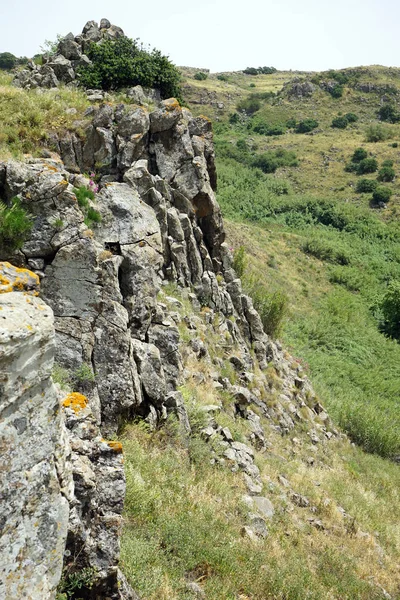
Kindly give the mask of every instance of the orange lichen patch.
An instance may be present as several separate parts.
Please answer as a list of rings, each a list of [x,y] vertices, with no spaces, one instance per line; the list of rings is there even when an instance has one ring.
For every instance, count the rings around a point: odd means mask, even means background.
[[[200,117],[201,119],[211,123],[211,119],[204,115],[199,115],[199,119]]]
[[[79,393],[75,392],[68,395],[64,400],[62,404],[66,408],[70,408],[77,414],[87,407],[88,403],[87,397]]]
[[[89,238],[93,238],[94,236],[94,234],[92,230],[91,229],[87,229],[82,233],[82,237]]]
[[[111,441],[101,440],[104,441],[115,453],[119,453],[118,454],[123,452],[123,447],[121,442],[115,441]]]
[[[164,105],[165,109],[169,112],[175,110],[181,110],[181,108],[179,102],[174,98],[164,101]]]
[[[54,165],[50,165],[46,163],[45,168],[47,170],[53,172],[58,172],[58,170]]]
[[[2,275],[0,273],[0,285],[4,285],[6,286],[10,284],[10,280]]]
[[[68,181],[64,179],[62,181],[61,179],[60,185],[67,186],[69,185]],[[56,170],[57,172],[57,169]]]

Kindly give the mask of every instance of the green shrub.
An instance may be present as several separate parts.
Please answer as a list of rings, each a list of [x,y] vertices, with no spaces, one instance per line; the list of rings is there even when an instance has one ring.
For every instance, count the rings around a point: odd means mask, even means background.
[[[90,365],[86,363],[83,363],[74,371],[73,376],[74,380],[79,383],[83,383],[94,382],[95,378],[94,374]]]
[[[229,80],[228,76],[223,74],[219,74],[218,76],[217,74],[217,79],[221,81],[225,81],[225,82],[229,81]]]
[[[332,122],[331,127],[336,128],[345,129],[349,123],[353,123],[357,121],[358,119],[357,115],[353,113],[346,113],[345,115],[339,116],[333,119]]]
[[[360,272],[360,269],[356,267],[342,266],[336,266],[332,267],[329,273],[329,281],[340,285],[344,287],[350,291],[356,292],[360,291],[365,284],[365,279],[362,272]]]
[[[247,259],[246,254],[245,247],[242,245],[234,251],[233,262],[233,267],[235,271],[239,278],[240,278],[244,275],[247,263]]]
[[[90,206],[87,211],[87,219],[91,224],[93,223],[99,224],[102,221],[100,213]],[[86,223],[86,218],[85,221]]]
[[[367,142],[371,142],[375,143],[377,142],[384,141],[392,137],[392,132],[390,128],[386,126],[386,127],[379,123],[375,124],[372,124],[368,126],[365,133]]]
[[[196,72],[194,75],[194,79],[200,81],[206,80],[208,78],[208,74],[204,72]]]
[[[259,74],[259,72],[257,68],[251,67],[247,67],[247,68],[243,70],[243,73],[248,75],[252,75],[255,76]]]
[[[57,599],[65,598],[70,599],[81,596],[82,592],[81,590],[90,590],[93,586],[96,574],[96,571],[92,568],[87,567],[73,572],[68,572],[68,568],[65,569],[57,588]],[[75,595],[79,590],[79,595],[75,597]]]
[[[331,70],[329,71],[328,71],[327,75],[330,79],[334,79],[338,84],[343,85],[349,82],[349,76],[343,72]]]
[[[89,201],[93,201],[95,198],[95,194],[93,190],[89,189],[84,186],[80,186],[79,188],[74,188],[74,192],[77,199],[79,205],[82,209],[84,216],[84,222],[88,228],[91,228],[92,226],[101,222],[101,217],[100,213],[90,206]]]
[[[284,125],[276,124],[275,125],[264,122],[258,122],[253,126],[252,130],[256,133],[262,135],[270,136],[277,135],[282,135],[286,132],[286,128]]]
[[[6,70],[10,70],[14,68],[18,63],[18,61],[17,57],[12,54],[8,52],[2,52],[4,53],[0,53],[0,69]]]
[[[397,123],[400,119],[400,114],[397,110],[395,106],[391,104],[384,104],[377,112],[377,116],[381,121],[385,121],[391,123]]]
[[[394,142],[390,145],[394,148],[397,148],[398,147],[398,143],[396,142]]]
[[[322,238],[316,237],[307,240],[303,243],[302,248],[303,252],[311,255],[323,261],[344,265],[348,265],[351,261],[349,251],[345,248],[332,243],[328,240]]]
[[[347,113],[344,115],[348,122],[349,123],[353,123],[358,121],[358,117],[356,114],[352,113]]]
[[[355,163],[359,163],[360,162],[368,157],[368,155],[367,151],[363,148],[359,147],[354,152],[351,159],[351,162]]]
[[[105,40],[100,45],[92,43],[87,53],[93,64],[78,68],[79,84],[86,88],[100,88],[106,90],[111,90],[138,85],[157,88],[163,98],[175,97],[181,99],[180,81],[181,77],[177,68],[159,51],[154,48],[150,53],[139,46],[137,40],[132,40],[126,37],[122,37],[116,40]]]
[[[293,152],[281,149],[274,151],[270,151],[254,156],[250,163],[250,166],[258,168],[265,173],[273,173],[280,167],[285,166],[289,166],[293,167],[298,166],[298,162],[294,152]]]
[[[94,192],[86,187],[87,186],[81,186],[78,188],[74,188],[74,190],[73,191],[77,199],[78,203],[81,208],[87,208],[89,205],[89,200],[94,200],[95,196]]]
[[[8,254],[20,249],[23,245],[33,226],[33,219],[21,206],[19,198],[14,198],[11,202],[11,206],[7,206],[0,201],[0,252]]]
[[[253,280],[244,283],[246,291],[251,297],[254,305],[260,316],[265,333],[271,337],[276,338],[280,334],[286,317],[289,311],[289,300],[287,294],[280,290],[271,292],[263,285]]]
[[[348,123],[348,122],[345,116],[339,116],[335,118],[332,121],[331,127],[333,128],[337,128],[344,129],[347,127]]]
[[[296,125],[295,132],[298,133],[306,133],[310,132],[318,127],[319,123],[314,119],[307,119],[300,122]]]
[[[256,68],[252,67],[248,67],[244,70],[243,71],[244,74],[252,75],[254,76],[260,74],[272,74],[276,72],[278,70],[274,67],[267,67],[265,66],[263,67]]]
[[[378,304],[378,308],[381,314],[381,329],[390,336],[399,339],[400,337],[400,281],[395,280],[390,282],[384,295]]]
[[[366,158],[358,162],[356,170],[357,174],[363,174],[372,173],[377,171],[378,165],[377,160],[374,158]]]
[[[286,124],[287,128],[294,129],[296,127],[297,123],[296,119],[294,118],[290,118],[287,122]]]
[[[378,173],[378,175],[377,179],[382,182],[392,182],[395,178],[396,174],[395,171],[392,166],[387,165],[383,165],[385,166],[382,166]]]
[[[333,98],[338,98],[342,97],[344,89],[343,85],[339,84],[337,84],[333,86],[328,88],[328,91]]]
[[[238,103],[237,108],[238,111],[243,111],[249,116],[253,114],[258,111],[261,107],[261,102],[255,95],[251,95],[244,99],[243,99]]]
[[[374,191],[372,197],[374,202],[377,203],[384,202],[382,203],[387,203],[389,200],[392,194],[392,190],[390,188],[383,186],[378,186]]]
[[[358,180],[356,187],[356,191],[360,193],[369,193],[374,191],[378,185],[376,181],[371,179],[361,178],[363,179]]]

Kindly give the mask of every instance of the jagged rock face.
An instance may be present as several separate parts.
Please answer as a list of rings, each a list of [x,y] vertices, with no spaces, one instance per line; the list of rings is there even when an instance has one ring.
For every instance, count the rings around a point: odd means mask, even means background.
[[[65,462],[68,448],[63,431],[61,412],[55,388],[50,377],[53,364],[54,350],[54,328],[52,311],[42,300],[23,291],[23,286],[20,292],[0,293],[0,458],[1,486],[0,525],[2,534],[0,540],[0,598],[29,598],[39,600],[54,598],[57,585],[61,575],[69,512],[70,480]],[[10,267],[0,269],[1,277],[11,279]],[[14,281],[22,276],[17,271]],[[25,277],[34,280],[34,275]]]
[[[232,396],[235,414],[251,423],[250,443],[263,448],[267,443],[257,415],[250,408],[254,404],[282,434],[294,429],[296,421],[316,421],[324,413],[306,380],[278,346],[264,334],[261,319],[232,268],[232,257],[225,241],[220,211],[214,195],[215,173],[211,126],[207,119],[195,118],[171,98],[149,115],[143,108],[105,105],[93,110],[93,119],[83,141],[74,140],[67,156],[74,157],[73,172],[101,158],[106,166],[101,170],[100,189],[93,204],[102,217],[101,225],[89,231],[72,187],[86,182],[83,176],[70,172],[60,160],[32,159],[24,164],[11,162],[0,164],[1,190],[6,201],[17,195],[35,218],[32,234],[20,252],[9,258],[12,262],[30,266],[41,279],[41,295],[55,312],[56,362],[74,375],[83,365],[87,374],[71,397],[64,399],[67,431],[73,453],[69,457],[73,479],[65,566],[68,572],[90,567],[96,573],[91,591],[86,588],[84,598],[121,600],[133,597],[118,573],[118,539],[125,486],[120,446],[101,437],[112,439],[124,420],[140,415],[152,426],[156,426],[172,412],[176,414],[183,432],[191,433],[183,398],[176,389],[185,378],[184,353],[178,329],[180,302],[165,294],[161,302],[158,294],[168,280],[186,289],[186,298],[196,307],[206,307],[203,326],[193,317],[191,351],[198,360],[207,354],[207,345],[195,337],[197,331],[205,339],[217,316],[220,346],[239,349],[231,362],[241,374],[240,385],[232,386],[227,378],[219,377],[216,383]],[[251,447],[234,442],[229,431],[216,427],[211,419],[205,435],[210,439],[217,436],[226,447],[225,460],[235,469],[243,470],[249,492],[256,496],[263,490]],[[271,384],[263,371],[271,361],[282,383],[280,396],[272,409],[261,399]],[[255,365],[261,372],[258,385],[251,394],[245,385],[254,378]],[[89,24],[86,34],[99,35],[95,25]],[[59,139],[59,152],[65,148]],[[41,597],[52,598],[48,591]]]
[[[0,598],[30,598],[34,600],[54,600],[64,564],[66,573],[87,569],[92,576],[89,598],[108,598],[129,600],[134,597],[118,568],[119,542],[125,485],[121,443],[103,440],[98,423],[86,397],[78,393],[67,394],[54,386],[51,379],[55,350],[54,320],[52,310],[38,298],[38,275],[5,263],[0,263],[0,402],[1,489],[0,520],[2,534],[0,541]]]
[[[111,24],[107,19],[101,19],[100,26],[94,21],[88,21],[84,27],[81,34],[76,36],[72,32],[60,40],[55,55],[43,56],[44,65],[37,65],[31,60],[28,64],[28,69],[21,70],[16,75],[13,82],[15,86],[29,89],[41,87],[46,88],[56,88],[60,83],[69,84],[74,83],[77,78],[77,68],[92,63],[86,54],[91,43],[100,43],[104,40],[114,40],[124,36],[124,32],[121,28]]]

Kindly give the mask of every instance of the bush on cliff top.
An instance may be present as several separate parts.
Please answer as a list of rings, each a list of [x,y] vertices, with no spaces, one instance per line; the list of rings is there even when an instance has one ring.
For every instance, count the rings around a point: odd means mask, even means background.
[[[180,73],[167,57],[162,55],[160,51],[154,49],[150,52],[138,44],[138,40],[133,40],[126,37],[122,37],[116,40],[107,40],[100,45],[92,43],[88,52],[89,57],[93,64],[79,68],[79,80],[81,85],[86,88],[100,88],[106,90],[111,90],[138,85],[151,88],[157,88],[163,98],[175,97],[180,99],[181,95],[180,82]]]

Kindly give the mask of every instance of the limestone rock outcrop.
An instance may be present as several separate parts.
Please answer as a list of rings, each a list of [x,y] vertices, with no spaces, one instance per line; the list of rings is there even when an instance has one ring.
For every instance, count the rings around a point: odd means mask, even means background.
[[[72,490],[66,462],[68,446],[63,428],[61,409],[51,377],[54,354],[54,328],[52,311],[42,300],[24,291],[24,282],[35,281],[35,276],[19,269],[13,274],[9,264],[0,269],[0,279],[8,279],[17,288],[20,283],[20,292],[0,293],[0,467],[1,477],[0,530],[0,597],[5,599],[18,598],[30,598],[34,600],[53,598],[61,575],[69,514],[69,501]]]
[[[56,88],[60,83],[69,84],[76,82],[78,68],[90,64],[90,60],[86,54],[91,43],[100,43],[104,40],[114,40],[124,36],[124,32],[120,27],[113,25],[106,19],[102,19],[99,25],[96,21],[88,21],[80,34],[75,37],[73,33],[69,33],[59,41],[55,54],[44,54],[42,58],[43,62],[40,66],[32,61],[28,62],[28,68],[18,71],[14,79],[14,85],[28,89],[41,88]]]
[[[1,257],[20,267],[29,266],[41,281],[41,296],[54,312],[55,340],[55,360],[69,375],[74,387],[70,394],[58,395],[65,411],[66,427],[62,427],[58,401],[52,395],[53,415],[63,432],[44,431],[63,446],[70,475],[68,490],[61,505],[65,507],[57,549],[65,545],[64,575],[88,568],[93,575],[92,585],[84,590],[84,598],[123,600],[134,597],[118,571],[119,534],[125,489],[121,447],[114,439],[124,421],[141,416],[154,428],[174,412],[185,435],[190,435],[190,424],[179,386],[189,377],[203,378],[201,373],[187,373],[190,362],[207,360],[215,366],[212,385],[230,395],[234,417],[248,421],[250,433],[247,445],[234,442],[229,430],[218,428],[211,415],[219,407],[209,407],[210,417],[203,434],[206,439],[218,439],[225,449],[224,464],[234,470],[242,470],[249,493],[258,497],[263,489],[251,446],[265,448],[268,442],[255,409],[263,414],[280,434],[288,433],[299,423],[307,423],[329,439],[331,424],[297,363],[264,333],[262,322],[233,268],[231,252],[224,240],[225,236],[220,210],[214,195],[216,180],[211,125],[207,118],[195,118],[174,99],[163,101],[150,115],[143,107],[102,105],[92,109],[92,119],[82,139],[53,140],[59,155],[49,159],[29,159],[23,163],[12,161],[0,164],[0,197],[7,203],[16,195],[34,218],[32,233],[19,252]],[[78,203],[75,188],[89,183],[80,172],[96,167],[99,188],[90,204],[102,221],[88,229],[86,208]],[[220,364],[205,341],[212,330],[214,343],[224,348],[237,375],[237,386],[219,373]],[[195,313],[184,321],[192,334],[190,344],[182,344],[182,301],[165,292],[168,284],[178,287]],[[52,571],[41,598],[51,600],[61,568],[59,559]],[[49,378],[52,358],[49,345],[46,369],[34,369],[42,385],[47,382],[49,395],[55,393]],[[71,57],[76,55],[78,42],[68,38],[62,47]],[[88,23],[84,36],[97,36],[103,28]],[[12,425],[11,456],[15,455],[17,425]],[[17,306],[27,297],[10,292],[4,298],[18,296]],[[24,283],[35,290],[35,276]],[[69,515],[68,536],[65,544],[67,511]],[[0,291],[11,284],[0,280]],[[13,321],[10,304],[5,314]],[[265,400],[274,393],[273,406]],[[11,409],[5,416],[14,423]],[[29,369],[29,359],[20,364]],[[56,485],[54,493],[63,495]]]

